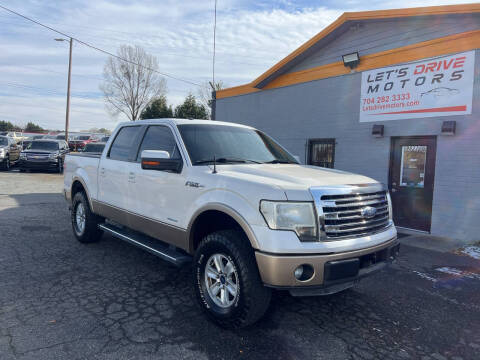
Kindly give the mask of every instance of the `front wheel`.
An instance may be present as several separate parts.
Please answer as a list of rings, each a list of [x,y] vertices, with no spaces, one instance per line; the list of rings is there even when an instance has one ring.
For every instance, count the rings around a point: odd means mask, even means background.
[[[6,158],[3,165],[3,170],[8,171],[10,169],[11,165],[9,157],[9,156],[7,153]]]
[[[91,211],[90,207],[84,192],[79,192],[75,194],[72,202],[71,219],[73,231],[77,240],[83,243],[90,243],[99,241],[103,232],[98,227],[99,222],[100,224],[101,219]]]
[[[62,174],[64,170],[63,161],[62,159],[58,159],[58,165],[57,170],[59,174]]]
[[[209,318],[221,326],[227,328],[240,328],[248,326],[259,320],[267,310],[271,299],[271,290],[263,285],[260,278],[253,250],[243,234],[235,230],[224,230],[209,234],[202,240],[195,254],[194,271],[195,289],[199,305]]]

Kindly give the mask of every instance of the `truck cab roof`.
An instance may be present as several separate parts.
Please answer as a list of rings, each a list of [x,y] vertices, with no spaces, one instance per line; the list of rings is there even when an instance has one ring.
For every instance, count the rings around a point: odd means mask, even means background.
[[[165,124],[167,123],[173,125],[186,125],[190,124],[199,125],[209,125],[230,126],[248,128],[253,129],[252,127],[244,125],[234,123],[218,121],[214,120],[203,120],[189,119],[167,118],[163,118],[159,119],[155,119],[141,120],[140,124]],[[118,127],[128,125],[133,125],[137,122],[127,121],[129,122],[121,122]]]

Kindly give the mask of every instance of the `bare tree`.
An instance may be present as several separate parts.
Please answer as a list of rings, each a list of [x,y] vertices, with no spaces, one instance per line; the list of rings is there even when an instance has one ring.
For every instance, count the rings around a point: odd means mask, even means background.
[[[202,105],[204,106],[207,111],[207,115],[209,119],[211,118],[212,94],[213,89],[212,88],[211,82],[206,82],[202,84],[202,85],[198,90],[198,102]],[[225,85],[222,80],[217,82],[215,82],[214,87],[215,91],[221,90],[225,88]]]
[[[158,63],[156,57],[147,53],[141,46],[135,46],[123,45],[116,51],[119,58],[111,57],[106,62],[103,73],[104,81],[99,87],[103,92],[107,108],[112,115],[125,114],[130,120],[134,121],[138,120],[143,109],[154,99],[166,94],[166,82],[164,78],[157,73],[158,69]]]

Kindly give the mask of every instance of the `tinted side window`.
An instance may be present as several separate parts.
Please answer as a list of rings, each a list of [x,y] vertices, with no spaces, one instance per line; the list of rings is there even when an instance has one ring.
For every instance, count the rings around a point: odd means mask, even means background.
[[[110,149],[108,158],[116,160],[128,161],[133,146],[140,128],[139,126],[126,126],[121,129],[117,135]]]
[[[136,160],[140,162],[142,150],[157,150],[166,151],[170,154],[170,158],[175,159],[181,158],[173,135],[171,131],[168,127],[164,126],[150,126],[147,130],[144,137]]]

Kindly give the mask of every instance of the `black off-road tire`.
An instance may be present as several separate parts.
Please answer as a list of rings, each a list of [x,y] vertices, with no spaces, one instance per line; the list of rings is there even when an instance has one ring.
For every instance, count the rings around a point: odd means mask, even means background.
[[[57,172],[60,174],[62,174],[64,170],[63,161],[61,158],[58,161],[58,165]]]
[[[73,199],[72,204],[71,216],[72,228],[74,234],[78,241],[82,243],[90,243],[97,242],[100,240],[103,233],[97,226],[104,220],[102,218],[94,214],[91,210],[85,193],[82,191],[76,193]],[[83,207],[85,216],[84,227],[80,228],[79,224],[77,224],[77,213],[79,210],[80,206]]]
[[[201,308],[209,318],[222,327],[230,329],[236,329],[246,327],[258,321],[265,313],[269,306],[271,298],[271,289],[264,286],[261,280],[254,253],[247,238],[238,230],[222,230],[210,234],[204,237],[195,253],[193,271],[196,296]],[[208,292],[205,278],[206,264],[213,254],[220,254],[226,257],[225,261],[232,261],[236,271],[235,275],[239,283],[237,294],[233,300],[233,304],[227,308],[221,307],[216,304]]]

